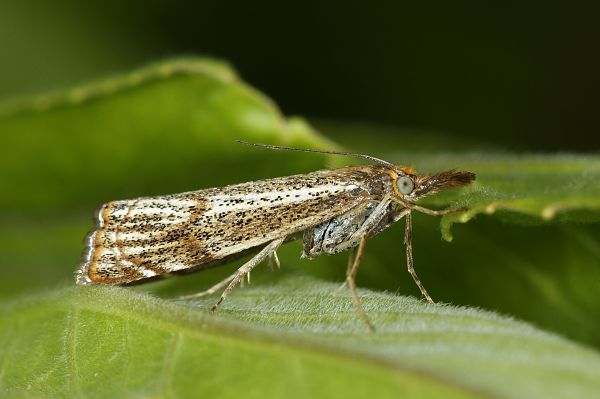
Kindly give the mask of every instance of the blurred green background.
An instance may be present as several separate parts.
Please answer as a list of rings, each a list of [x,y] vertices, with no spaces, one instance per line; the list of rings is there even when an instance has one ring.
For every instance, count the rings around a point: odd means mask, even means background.
[[[419,131],[437,131],[484,141],[512,150],[597,151],[600,147],[600,113],[598,109],[600,86],[600,32],[597,21],[599,11],[598,2],[529,2],[511,1],[484,3],[475,1],[383,2],[367,3],[360,1],[329,2],[317,1],[288,2],[200,1],[195,2],[141,1],[2,1],[0,8],[0,98],[23,95],[67,86],[165,57],[199,54],[226,59],[240,72],[242,78],[275,100],[286,114],[387,124]]]

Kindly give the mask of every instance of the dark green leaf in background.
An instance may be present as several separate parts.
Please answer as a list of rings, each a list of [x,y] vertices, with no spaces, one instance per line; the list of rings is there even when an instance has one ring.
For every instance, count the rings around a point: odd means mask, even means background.
[[[235,139],[316,148],[335,148],[333,142],[314,132],[303,120],[284,118],[270,101],[243,83],[223,63],[201,59],[177,59],[37,100],[2,105],[0,120],[0,248],[3,275],[0,292],[5,301],[0,320],[0,391],[13,396],[188,396],[199,393],[228,397],[251,396],[249,387],[268,387],[256,396],[273,397],[293,391],[300,397],[337,394],[344,396],[471,397],[593,397],[598,391],[600,358],[598,352],[522,323],[471,308],[432,306],[398,295],[365,291],[365,305],[380,331],[370,336],[353,312],[347,293],[321,280],[342,281],[346,254],[300,261],[298,242],[281,249],[282,270],[274,273],[261,266],[251,289],[235,290],[217,317],[205,312],[213,299],[183,302],[172,299],[179,294],[199,291],[230,273],[236,265],[131,288],[56,287],[73,285],[72,275],[95,207],[108,200],[178,192],[296,173],[355,162],[349,159],[255,149],[234,143]],[[396,134],[379,127],[320,122],[316,124],[340,145],[429,172],[457,167],[477,173],[477,182],[468,188],[432,197],[423,203],[434,208],[466,204],[470,211],[446,217],[441,220],[418,214],[413,225],[416,268],[434,298],[443,302],[480,307],[511,315],[597,348],[600,344],[600,226],[600,159],[596,156],[511,154],[470,141],[455,141],[439,134]],[[370,240],[359,276],[359,286],[418,296],[405,265],[401,223]]]

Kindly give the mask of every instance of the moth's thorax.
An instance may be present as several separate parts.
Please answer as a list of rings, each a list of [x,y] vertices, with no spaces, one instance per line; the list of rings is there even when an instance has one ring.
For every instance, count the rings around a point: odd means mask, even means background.
[[[370,199],[376,200],[381,199],[394,191],[393,183],[398,174],[397,170],[383,166],[376,165],[372,166],[351,166],[334,170],[349,177],[349,182],[353,181],[357,183],[367,191]]]

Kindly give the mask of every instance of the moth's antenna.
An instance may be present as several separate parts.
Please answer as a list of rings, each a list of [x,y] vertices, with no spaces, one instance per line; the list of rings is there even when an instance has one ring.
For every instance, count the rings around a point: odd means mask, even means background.
[[[372,161],[384,166],[391,168],[397,168],[394,164],[369,155],[356,153],[344,152],[336,151],[320,150],[300,148],[266,144],[256,143],[252,143],[240,140],[236,140],[236,142],[247,145],[252,146],[269,149],[294,151],[338,155],[360,158]]]

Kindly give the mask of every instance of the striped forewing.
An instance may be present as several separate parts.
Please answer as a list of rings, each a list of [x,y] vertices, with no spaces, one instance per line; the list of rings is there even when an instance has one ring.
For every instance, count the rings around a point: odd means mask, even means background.
[[[200,266],[301,231],[348,211],[373,195],[372,183],[374,175],[386,175],[385,169],[377,166],[357,166],[240,184],[173,195],[110,202],[102,206],[97,215],[96,228],[89,234],[77,278],[79,284],[121,284]]]

